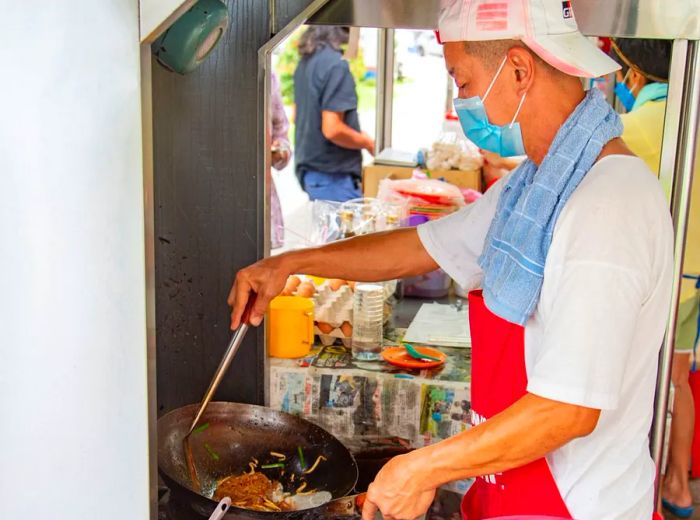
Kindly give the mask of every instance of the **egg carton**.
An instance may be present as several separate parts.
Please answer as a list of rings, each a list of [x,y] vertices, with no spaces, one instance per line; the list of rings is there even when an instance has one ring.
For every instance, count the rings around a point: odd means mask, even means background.
[[[314,301],[314,318],[316,322],[327,323],[337,329],[345,322],[352,324],[353,320],[353,302],[354,294],[352,288],[346,284],[334,291],[329,286],[327,282],[317,288],[317,292],[313,299]]]
[[[340,339],[345,347],[350,348],[352,344],[352,336],[346,336],[342,331],[340,327],[336,327],[329,332],[324,334],[316,325],[314,329],[315,334],[318,336],[320,341],[323,346],[329,346],[334,344],[336,340]]]

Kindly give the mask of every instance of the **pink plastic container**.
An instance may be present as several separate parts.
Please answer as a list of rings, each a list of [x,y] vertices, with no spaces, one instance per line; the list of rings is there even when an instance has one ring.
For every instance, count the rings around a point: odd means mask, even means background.
[[[516,516],[510,516],[492,517],[485,520],[567,520],[566,518],[560,517],[547,516],[535,515],[518,515]]]

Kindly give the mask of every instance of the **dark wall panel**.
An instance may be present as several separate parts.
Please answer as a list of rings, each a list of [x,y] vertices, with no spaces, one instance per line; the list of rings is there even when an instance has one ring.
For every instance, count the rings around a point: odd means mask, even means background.
[[[187,76],[175,75],[153,62],[153,96],[155,180],[157,373],[158,413],[200,400],[230,338],[228,308],[226,298],[236,270],[254,261],[262,252],[262,181],[256,177],[257,152],[256,147],[258,93],[257,70],[257,50],[269,37],[268,2],[263,0],[227,0],[232,21],[224,40],[200,68]],[[215,399],[262,404],[264,348],[260,331],[250,331]]]
[[[306,7],[311,4],[312,0],[274,0],[275,6],[275,17],[273,30],[276,34],[283,28]]]

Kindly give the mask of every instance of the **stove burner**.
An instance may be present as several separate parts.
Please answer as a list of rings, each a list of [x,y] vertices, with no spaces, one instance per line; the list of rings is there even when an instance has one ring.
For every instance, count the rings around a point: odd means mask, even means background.
[[[159,489],[158,516],[158,520],[205,520],[204,516],[200,515],[194,511],[186,504],[180,502],[172,496],[169,489],[163,487]],[[229,513],[225,516],[225,520],[250,520],[250,517],[239,515],[233,513]]]

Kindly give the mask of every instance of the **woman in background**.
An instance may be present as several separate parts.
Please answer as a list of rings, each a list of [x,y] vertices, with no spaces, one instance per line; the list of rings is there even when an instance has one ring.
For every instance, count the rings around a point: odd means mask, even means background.
[[[620,63],[623,69],[617,72],[616,96],[627,111],[621,117],[624,127],[622,138],[630,149],[647,163],[650,169],[658,175],[659,171],[670,62],[671,42],[666,40],[634,39],[617,39],[612,42],[611,57]],[[695,419],[693,395],[689,383],[689,374],[691,359],[697,338],[698,310],[698,292],[693,281],[684,278],[682,286],[672,370],[672,381],[674,392],[668,463],[662,489],[662,502],[665,509],[682,518],[690,518],[694,510],[689,484],[690,461]],[[700,271],[700,221],[698,213],[700,182],[695,182],[692,189],[690,214],[683,270],[696,276]]]
[[[301,58],[294,75],[296,172],[302,187],[308,194],[311,200],[321,199],[342,202],[362,196],[360,188],[362,163],[362,148],[374,154],[374,140],[360,129],[358,114],[358,101],[355,82],[341,47],[349,42],[348,28],[331,26],[310,26],[300,37],[298,49]]]
[[[279,171],[283,170],[287,165],[291,157],[291,148],[288,137],[289,123],[283,104],[280,89],[279,81],[276,75],[272,72],[271,77],[271,161],[272,167]],[[280,202],[271,173],[268,171],[268,180],[270,187],[271,231],[271,248],[275,249],[283,246],[284,240],[284,224]]]

